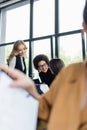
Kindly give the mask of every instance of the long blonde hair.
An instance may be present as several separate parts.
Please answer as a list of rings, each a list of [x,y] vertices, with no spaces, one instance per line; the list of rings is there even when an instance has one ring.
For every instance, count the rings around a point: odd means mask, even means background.
[[[19,53],[19,52],[18,48],[21,44],[25,46],[26,50],[27,48],[24,42],[25,41],[20,40],[18,40],[14,43],[13,48],[7,60],[7,62],[8,66],[10,62],[13,57],[18,55]]]

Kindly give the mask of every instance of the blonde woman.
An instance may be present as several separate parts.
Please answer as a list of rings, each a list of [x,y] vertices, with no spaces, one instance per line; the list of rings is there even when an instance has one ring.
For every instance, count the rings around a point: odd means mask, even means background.
[[[9,67],[18,69],[19,70],[26,74],[26,67],[25,60],[26,52],[27,48],[24,42],[25,41],[19,40],[18,40],[14,43],[13,48],[10,55],[9,56],[7,60],[7,63]]]

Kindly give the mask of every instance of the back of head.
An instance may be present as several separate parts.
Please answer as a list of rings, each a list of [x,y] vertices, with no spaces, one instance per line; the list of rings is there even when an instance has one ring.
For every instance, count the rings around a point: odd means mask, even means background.
[[[39,70],[38,69],[38,63],[41,61],[45,61],[48,66],[49,66],[49,60],[47,56],[43,54],[41,54],[37,55],[33,60],[33,62],[35,69]]]
[[[63,60],[62,60],[58,58],[54,58],[50,60],[50,67],[52,71],[56,76],[64,66],[64,64]]]

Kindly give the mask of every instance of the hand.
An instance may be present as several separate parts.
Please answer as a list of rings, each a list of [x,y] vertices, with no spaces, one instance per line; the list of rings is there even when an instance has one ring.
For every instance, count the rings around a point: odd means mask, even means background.
[[[40,95],[38,94],[34,83],[31,78],[27,77],[25,74],[20,71],[19,70],[10,68],[7,66],[0,65],[0,70],[2,70],[8,74],[13,80],[13,82],[11,84],[12,87],[20,87],[26,90],[32,95],[36,98],[38,99]]]

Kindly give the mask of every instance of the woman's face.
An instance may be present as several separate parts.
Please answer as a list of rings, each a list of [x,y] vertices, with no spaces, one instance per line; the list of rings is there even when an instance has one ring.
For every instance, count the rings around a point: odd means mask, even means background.
[[[45,61],[43,60],[39,62],[38,65],[38,70],[39,72],[43,72],[46,73],[49,67]]]
[[[19,55],[23,57],[26,56],[26,47],[22,44],[18,46],[18,49]]]

